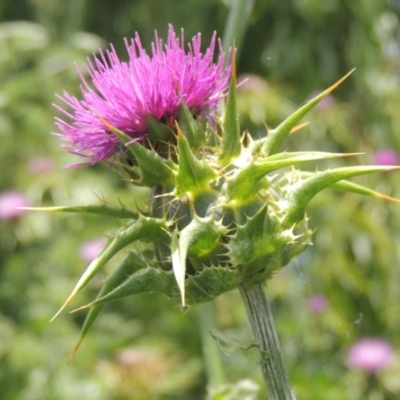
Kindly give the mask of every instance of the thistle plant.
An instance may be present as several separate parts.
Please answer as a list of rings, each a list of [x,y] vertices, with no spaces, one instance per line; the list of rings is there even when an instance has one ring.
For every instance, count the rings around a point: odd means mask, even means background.
[[[96,299],[80,308],[89,310],[75,352],[104,305],[142,292],[160,292],[184,307],[210,301],[230,290],[239,288],[255,335],[255,343],[260,350],[261,368],[272,399],[294,399],[282,358],[271,314],[263,289],[264,283],[310,245],[312,233],[305,213],[310,200],[322,190],[328,188],[388,199],[392,198],[346,180],[358,175],[391,170],[394,166],[358,166],[334,168],[312,172],[303,171],[297,167],[303,163],[353,155],[313,151],[299,152],[279,151],[288,135],[300,129],[303,117],[336,88],[349,74],[308,102],[275,128],[266,128],[264,136],[256,138],[240,129],[236,103],[235,49],[224,55],[221,44],[214,35],[208,49],[202,54],[200,34],[193,39],[186,53],[183,34],[178,38],[170,25],[166,45],[155,35],[151,56],[142,47],[139,36],[127,43],[128,62],[121,62],[113,48],[88,61],[86,69],[89,79],[80,73],[82,81],[82,100],[65,93],[60,98],[64,104],[56,106],[62,113],[62,118],[57,118],[58,136],[66,142],[65,149],[84,158],[83,162],[68,167],[105,162],[121,173],[135,186],[149,187],[149,200],[146,209],[137,209],[134,197],[130,204],[117,206],[108,204],[46,208],[52,211],[90,213],[113,216],[125,223],[84,272],[58,315],[106,264],[118,252],[128,249],[126,257],[105,282]],[[214,62],[215,47],[219,47],[219,58]],[[128,246],[139,243],[135,250]]]

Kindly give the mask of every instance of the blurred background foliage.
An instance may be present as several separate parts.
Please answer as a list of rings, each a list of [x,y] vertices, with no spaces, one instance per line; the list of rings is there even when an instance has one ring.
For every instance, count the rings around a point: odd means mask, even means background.
[[[141,295],[107,307],[72,362],[66,364],[83,322],[82,314],[64,314],[51,324],[47,323],[68,295],[87,263],[81,246],[119,227],[105,217],[25,213],[15,218],[0,221],[0,391],[2,400],[127,399],[201,399],[207,396],[196,307],[183,314],[161,295]],[[400,397],[400,252],[400,204],[326,190],[314,199],[308,213],[315,228],[314,245],[269,282],[266,292],[271,299],[286,362],[299,399],[396,399]],[[0,5],[0,192],[19,189],[33,206],[98,203],[98,196],[112,203],[141,204],[146,198],[146,191],[133,193],[129,185],[104,165],[68,170],[62,168],[77,159],[60,151],[60,141],[53,135],[56,95],[64,90],[79,95],[79,79],[73,64],[83,65],[87,56],[112,42],[124,58],[123,38],[138,33],[148,49],[156,29],[165,38],[168,23],[184,28],[187,41],[200,30],[206,46],[214,30],[223,37],[229,7],[237,0],[1,0]],[[239,90],[241,126],[256,135],[267,126],[274,126],[308,98],[356,67],[354,74],[309,116],[310,125],[290,137],[286,145],[292,150],[316,150],[364,153],[337,163],[374,163],[381,149],[390,149],[395,158],[400,148],[400,54],[400,0],[255,0],[242,41],[237,72],[249,79]],[[248,349],[223,358],[227,379],[232,388],[229,395],[214,395],[214,399],[266,399],[255,353]],[[390,366],[372,376],[346,366],[346,352],[359,338],[372,336],[388,340],[395,352]],[[217,299],[219,327],[227,336],[245,341],[252,339],[239,294],[234,291]],[[357,180],[379,191],[400,198],[399,173],[386,173]],[[92,300],[108,270],[79,296],[76,306]],[[326,305],[317,310],[311,306],[308,299],[321,295]]]

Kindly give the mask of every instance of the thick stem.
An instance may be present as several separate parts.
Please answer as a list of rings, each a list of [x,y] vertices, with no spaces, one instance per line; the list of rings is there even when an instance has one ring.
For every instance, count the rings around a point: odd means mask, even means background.
[[[199,312],[200,327],[202,339],[203,353],[207,377],[207,378],[209,384],[214,390],[224,383],[224,376],[220,350],[218,344],[210,334],[210,329],[216,329],[217,325],[216,318],[215,304],[213,300],[212,302],[201,303],[198,308]]]
[[[271,400],[295,400],[295,396],[290,384],[288,374],[284,365],[281,351],[271,311],[262,284],[257,284],[252,286],[241,285],[239,288],[254,335],[256,344],[259,349],[261,358],[260,363],[262,373],[268,389]]]

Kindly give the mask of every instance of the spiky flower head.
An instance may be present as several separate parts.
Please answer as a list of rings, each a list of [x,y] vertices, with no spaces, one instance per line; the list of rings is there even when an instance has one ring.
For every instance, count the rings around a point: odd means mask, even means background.
[[[137,37],[128,47],[129,63],[120,63],[113,49],[87,68],[97,92],[84,82],[83,100],[79,101],[67,94],[62,97],[74,110],[71,125],[58,119],[58,125],[63,132],[62,138],[71,141],[73,150],[95,162],[106,159],[122,149],[130,158],[120,163],[135,184],[151,188],[152,195],[146,209],[141,210],[104,204],[78,207],[56,207],[49,210],[69,212],[86,212],[107,215],[126,220],[124,227],[115,235],[90,264],[60,311],[64,309],[116,253],[140,240],[140,249],[131,251],[105,282],[96,300],[82,308],[90,308],[81,335],[82,339],[105,304],[142,292],[161,292],[184,306],[208,301],[238,286],[247,287],[264,282],[310,244],[311,235],[305,211],[311,199],[323,189],[330,188],[391,199],[378,193],[345,180],[354,176],[397,168],[390,166],[362,166],[335,168],[322,171],[310,172],[294,169],[301,163],[346,156],[323,152],[280,152],[280,148],[287,136],[301,127],[302,118],[337,87],[349,74],[305,104],[274,129],[268,129],[257,139],[240,130],[236,101],[237,86],[233,51],[232,68],[224,68],[222,55],[216,65],[212,60],[215,38],[204,55],[200,51],[200,36],[195,37],[188,55],[183,50],[183,37],[179,42],[170,26],[166,52],[156,35],[152,58],[146,55]],[[225,106],[211,124],[204,124],[198,116],[214,117],[217,102],[227,93]],[[168,151],[161,153],[154,151],[151,136],[166,144]],[[165,129],[173,134],[163,136]]]
[[[215,116],[219,100],[226,95],[229,80],[230,66],[226,67],[221,45],[218,40],[220,53],[217,62],[214,62],[214,54],[217,41],[215,32],[205,54],[201,50],[201,33],[194,37],[186,53],[183,30],[179,39],[170,24],[165,47],[155,31],[155,40],[151,48],[151,55],[147,54],[141,43],[139,35],[129,41],[125,40],[129,61],[121,61],[113,47],[88,60],[87,70],[89,81],[79,71],[82,82],[82,99],[78,100],[75,96],[66,93],[58,97],[67,105],[66,109],[56,106],[69,120],[56,118],[56,124],[60,131],[61,139],[71,143],[65,147],[69,151],[90,159],[88,165],[105,160],[122,150],[119,140],[110,130],[103,120],[130,136],[133,141],[140,141],[146,138],[149,132],[149,118],[159,121],[173,128],[179,113],[180,106],[184,101],[195,117],[203,116],[210,120]]]

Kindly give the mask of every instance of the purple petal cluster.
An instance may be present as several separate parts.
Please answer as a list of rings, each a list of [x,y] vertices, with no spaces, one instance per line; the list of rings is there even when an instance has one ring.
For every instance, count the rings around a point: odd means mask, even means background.
[[[379,338],[364,338],[355,343],[350,349],[347,355],[347,365],[351,368],[360,369],[372,374],[377,372],[387,366],[390,362],[394,353],[393,349],[387,341]]]
[[[24,194],[16,190],[8,190],[0,193],[0,220],[10,220],[16,218],[27,211],[17,208],[20,207],[27,207],[30,205],[29,201]]]
[[[386,149],[382,149],[377,151],[374,155],[374,160],[375,164],[380,165],[392,165],[394,166],[399,164],[399,155],[395,150],[388,148]]]
[[[57,135],[71,144],[66,145],[66,150],[90,159],[89,165],[106,159],[119,152],[118,139],[105,126],[104,121],[127,134],[134,140],[140,141],[146,137],[148,132],[146,115],[172,126],[177,116],[180,104],[184,101],[196,116],[202,115],[211,120],[216,114],[218,101],[226,95],[229,83],[230,67],[225,65],[221,44],[219,43],[220,54],[217,63],[213,61],[216,44],[215,33],[204,55],[201,51],[201,33],[194,37],[189,45],[189,51],[185,53],[183,30],[179,39],[170,24],[165,47],[155,32],[155,41],[152,45],[151,57],[143,49],[138,33],[131,41],[125,40],[128,57],[128,62],[120,61],[113,47],[88,61],[86,68],[91,83],[79,72],[82,82],[82,100],[66,93],[59,97],[71,111],[55,106],[66,116],[68,121],[56,117],[56,124],[60,131]]]
[[[327,298],[321,294],[317,294],[312,296],[307,299],[307,308],[313,313],[319,314],[325,312],[329,305]]]
[[[95,259],[100,253],[104,247],[106,243],[106,239],[104,237],[100,237],[84,242],[82,245],[80,249],[80,257],[84,262],[89,263]]]

